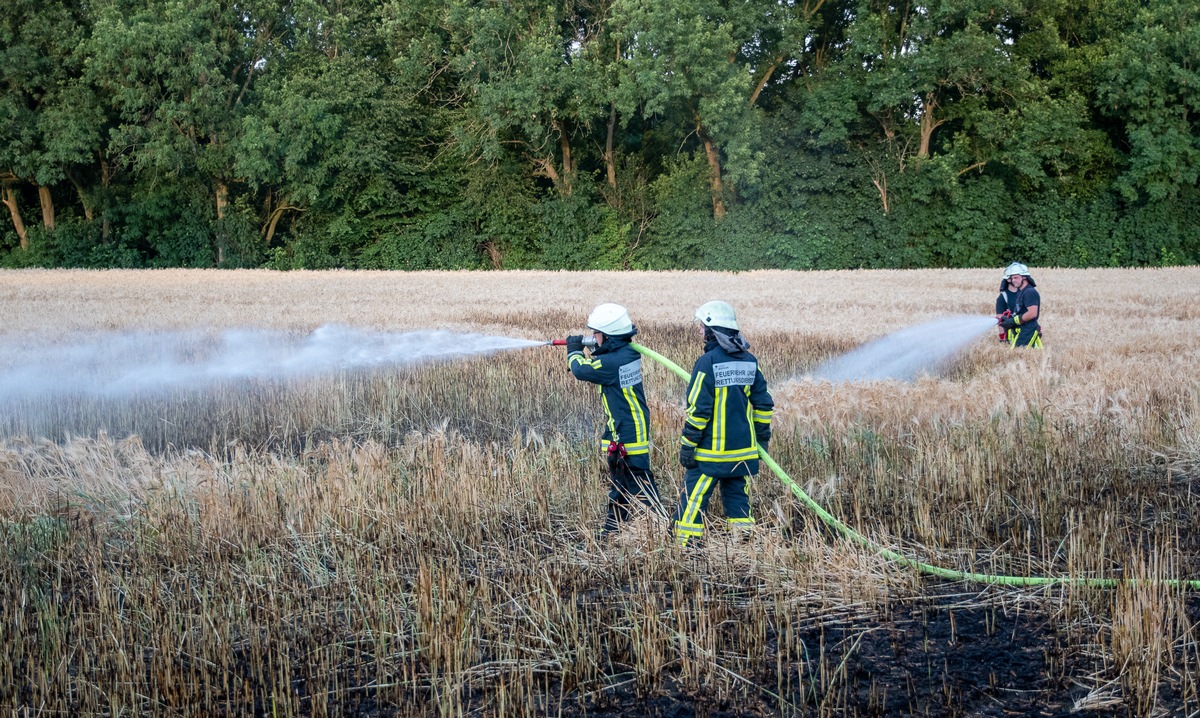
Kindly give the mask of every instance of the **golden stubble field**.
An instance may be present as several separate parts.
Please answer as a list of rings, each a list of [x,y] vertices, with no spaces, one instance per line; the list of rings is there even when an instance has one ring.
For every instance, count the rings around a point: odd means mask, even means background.
[[[646,517],[604,547],[592,541],[606,490],[599,460],[589,452],[600,412],[596,395],[567,375],[562,350],[546,347],[438,363],[280,381],[227,382],[150,396],[0,401],[0,708],[16,715],[835,715],[1194,714],[1200,710],[1200,595],[1141,579],[1119,589],[989,587],[922,577],[838,538],[795,502],[766,469],[753,486],[758,527],[749,541],[734,540],[716,523],[704,548],[684,553],[669,542],[665,524]],[[688,368],[699,352],[690,313],[708,298],[733,302],[776,397],[774,458],[829,510],[879,543],[929,563],[973,571],[1079,577],[1200,578],[1200,269],[1033,270],[1044,300],[1045,351],[1015,353],[984,337],[935,379],[830,385],[795,377],[865,341],[947,314],[991,314],[999,270],[700,273],[298,273],[186,271],[0,272],[0,371],[20,365],[21,347],[93,335],[239,327],[308,331],[331,322],[380,330],[441,329],[547,340],[581,329],[588,310],[603,300],[628,305],[645,344]],[[673,451],[682,415],[682,381],[659,367],[646,367],[659,487],[673,496],[681,479]]]

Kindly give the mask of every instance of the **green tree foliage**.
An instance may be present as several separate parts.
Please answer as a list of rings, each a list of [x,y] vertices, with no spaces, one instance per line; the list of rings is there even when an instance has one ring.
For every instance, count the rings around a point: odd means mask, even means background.
[[[822,268],[998,265],[1010,260],[1065,266],[1159,265],[1200,262],[1200,8],[1184,0],[741,0],[395,0],[383,4],[361,0],[163,0],[9,1],[0,22],[0,266],[367,268]]]
[[[1176,197],[1182,188],[1194,188],[1200,175],[1200,4],[1175,0],[1159,0],[1138,11],[1129,25],[1109,43],[1110,52],[1099,68],[1099,96],[1105,112],[1124,121],[1127,146],[1126,164],[1115,186],[1128,199],[1136,199],[1144,193],[1154,200]]]

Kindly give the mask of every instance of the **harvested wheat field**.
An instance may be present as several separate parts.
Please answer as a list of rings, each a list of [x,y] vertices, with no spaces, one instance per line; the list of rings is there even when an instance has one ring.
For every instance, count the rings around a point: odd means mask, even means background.
[[[12,715],[712,716],[1029,715],[1196,715],[1200,710],[1200,589],[1159,579],[1200,580],[1200,269],[1036,270],[1047,348],[1014,352],[987,332],[937,372],[915,379],[832,384],[805,378],[817,365],[877,337],[948,314],[991,315],[1000,271],[958,270],[799,273],[275,273],[255,271],[0,272],[0,710]],[[589,310],[602,300],[624,303],[641,330],[637,341],[688,368],[701,351],[691,311],[717,297],[733,303],[776,399],[772,456],[820,505],[873,542],[917,561],[964,572],[1068,578],[1048,586],[1011,586],[930,576],[848,540],[819,520],[765,466],[752,486],[757,528],[746,538],[725,531],[717,498],[705,544],[680,550],[660,517],[644,516],[604,545],[594,541],[608,486],[595,446],[602,412],[596,392],[567,373],[563,349],[534,346],[416,361],[374,361],[305,373],[260,360],[240,375],[111,377],[95,342],[120,347],[132,365],[168,344],[179,362],[202,361],[228,327],[279,344],[314,333],[339,343],[418,330],[449,330],[451,346],[476,347],[462,332],[542,341],[580,331]],[[677,375],[645,361],[658,486],[674,500],[683,476],[675,461],[685,390]],[[1130,579],[1115,586],[1088,586],[1098,579]]]

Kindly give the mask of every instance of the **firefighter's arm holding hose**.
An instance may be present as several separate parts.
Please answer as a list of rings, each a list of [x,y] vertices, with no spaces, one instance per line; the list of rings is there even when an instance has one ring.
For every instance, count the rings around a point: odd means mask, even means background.
[[[1000,320],[999,325],[1006,330],[1010,329],[1014,329],[1022,325],[1033,321],[1038,317],[1039,309],[1039,305],[1033,305],[1028,307],[1023,314],[1014,314],[1008,317],[1005,317]]]
[[[614,381],[614,371],[605,367],[601,358],[586,359],[583,350],[585,343],[582,335],[574,335],[566,338],[568,368],[577,379],[596,384],[608,384]]]

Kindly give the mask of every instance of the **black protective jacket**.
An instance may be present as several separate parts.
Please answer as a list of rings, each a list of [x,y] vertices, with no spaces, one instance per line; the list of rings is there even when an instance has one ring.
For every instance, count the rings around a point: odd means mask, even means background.
[[[608,336],[602,345],[592,350],[592,359],[586,358],[582,351],[570,352],[567,357],[569,367],[575,378],[598,385],[607,422],[600,444],[600,450],[607,453],[609,442],[623,443],[629,458],[629,464],[637,468],[648,468],[650,443],[649,414],[643,389],[641,356],[626,339]]]
[[[755,357],[748,351],[727,352],[715,339],[706,343],[705,352],[696,362],[693,368],[687,394],[687,415],[681,438],[682,445],[695,447],[695,458],[703,472],[711,476],[740,476],[756,474],[758,470],[758,442],[769,440],[774,403]]]

